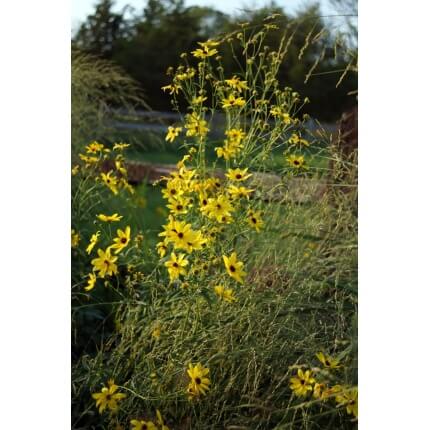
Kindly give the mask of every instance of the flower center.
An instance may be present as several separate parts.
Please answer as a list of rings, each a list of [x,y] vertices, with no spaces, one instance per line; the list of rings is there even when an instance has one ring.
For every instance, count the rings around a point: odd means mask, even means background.
[[[242,175],[240,174],[236,174],[236,179],[241,179],[242,177]]]
[[[178,236],[181,240],[184,236],[182,232],[179,232],[178,235]]]
[[[178,266],[178,265],[175,261],[173,264],[173,267],[177,268]]]
[[[127,240],[124,236],[121,240],[121,244],[122,242],[123,244],[127,242]]]
[[[197,377],[195,380],[196,384],[199,384],[197,385],[201,384],[201,379]]]
[[[229,269],[231,272],[235,272],[236,270],[236,268],[232,265],[230,265]]]

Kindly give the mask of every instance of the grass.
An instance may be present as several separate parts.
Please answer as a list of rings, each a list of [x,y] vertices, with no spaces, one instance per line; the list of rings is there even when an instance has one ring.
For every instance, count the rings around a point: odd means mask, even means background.
[[[326,200],[315,204],[301,205],[273,203],[265,210],[273,216],[266,222],[270,226],[263,237],[252,235],[239,238],[237,246],[250,257],[246,266],[251,268],[248,282],[236,289],[238,302],[232,306],[218,301],[208,285],[194,281],[192,290],[175,288],[162,283],[136,285],[120,306],[105,319],[106,325],[112,327],[112,338],[100,343],[96,354],[83,354],[75,371],[74,398],[87,399],[108,376],[127,383],[122,388],[129,396],[122,406],[119,421],[138,411],[145,416],[153,416],[157,407],[172,428],[214,429],[229,428],[263,429],[324,428],[348,429],[356,426],[340,412],[318,404],[311,415],[304,406],[296,403],[289,388],[289,378],[294,374],[293,365],[311,363],[316,366],[315,353],[321,350],[343,356],[344,368],[339,372],[338,379],[352,384],[356,375],[354,360],[354,321],[356,310],[356,246],[348,206],[340,211],[330,206]],[[186,379],[185,368],[189,361],[201,361],[210,367],[213,385],[205,401],[193,406],[182,395]],[[100,421],[95,412],[86,411],[75,423],[76,430]],[[140,224],[142,217],[151,212],[151,206],[147,207],[128,218],[142,228],[155,226],[155,220]],[[161,327],[162,334],[158,341],[151,336],[154,327]],[[150,197],[142,186],[139,190],[142,196]]]

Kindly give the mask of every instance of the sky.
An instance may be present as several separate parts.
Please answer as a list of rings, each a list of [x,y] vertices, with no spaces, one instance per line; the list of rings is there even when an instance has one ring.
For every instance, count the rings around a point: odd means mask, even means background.
[[[186,0],[186,5],[189,6],[197,5],[202,6],[211,6],[223,12],[230,14],[237,12],[242,8],[252,9],[260,7],[268,3],[270,0]],[[81,22],[85,20],[86,16],[94,11],[94,5],[98,0],[71,0],[72,8],[71,23],[72,27],[72,31],[78,27]],[[287,12],[293,12],[298,9],[302,5],[309,3],[309,0],[277,0],[278,4],[284,7]],[[121,10],[125,5],[129,5],[133,7],[138,11],[143,10],[146,0],[116,0],[115,10]],[[328,10],[328,0],[321,0],[323,14]]]

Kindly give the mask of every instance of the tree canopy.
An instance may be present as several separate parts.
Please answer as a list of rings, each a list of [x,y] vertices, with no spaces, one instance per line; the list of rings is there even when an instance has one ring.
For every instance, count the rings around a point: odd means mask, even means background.
[[[239,23],[247,22],[257,29],[268,15],[275,14],[279,30],[273,33],[266,42],[270,49],[276,49],[286,30],[291,37],[286,61],[281,65],[279,79],[281,84],[290,86],[312,101],[307,108],[308,113],[322,120],[337,120],[342,112],[357,102],[352,94],[357,89],[356,58],[356,47],[348,48],[345,40],[340,40],[323,20],[318,4],[310,5],[293,15],[289,15],[273,1],[268,6],[255,10],[245,10],[236,16],[230,16],[213,8],[196,6],[186,7],[183,0],[148,0],[143,10],[127,18],[125,8],[120,12],[113,12],[114,0],[100,0],[94,11],[80,27],[72,41],[72,46],[80,50],[112,61],[117,64],[142,85],[147,101],[152,108],[160,110],[170,110],[169,96],[161,92],[161,87],[170,81],[165,71],[171,66],[176,66],[181,53],[190,51],[196,48],[197,43],[235,30]],[[229,50],[222,52],[227,73],[233,74],[240,72],[240,66]]]

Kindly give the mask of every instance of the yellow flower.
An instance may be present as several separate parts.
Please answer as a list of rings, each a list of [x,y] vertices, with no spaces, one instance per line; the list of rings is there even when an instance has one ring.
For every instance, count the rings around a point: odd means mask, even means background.
[[[207,216],[208,216],[208,212],[210,208],[209,205],[209,201],[207,197],[204,193],[201,193],[199,196],[200,208],[199,208],[202,213]]]
[[[315,379],[312,377],[312,373],[310,370],[302,371],[302,369],[298,369],[297,376],[290,378],[290,383],[291,383],[290,387],[297,396],[306,396],[309,391],[310,393],[313,389],[313,384],[315,383]]]
[[[210,219],[216,219],[219,223],[227,222],[230,217],[233,210],[233,207],[230,202],[228,198],[222,195],[220,195],[215,198],[208,198],[208,206],[206,212]]]
[[[324,402],[329,399],[335,396],[336,394],[341,392],[343,388],[339,385],[336,385],[332,387],[328,387],[325,383],[320,383],[316,382],[314,385],[313,390],[313,396],[318,399]]]
[[[151,336],[157,339],[159,339],[161,335],[161,328],[157,326],[158,327],[155,327],[152,331]]]
[[[228,87],[229,86],[240,93],[244,90],[249,89],[249,88],[246,81],[242,81],[237,77],[234,74],[233,78],[224,81],[227,83]]]
[[[87,276],[89,277],[87,286],[84,288],[86,291],[90,291],[91,290],[95,287],[96,279],[97,279],[95,274],[93,273],[91,273]]]
[[[184,188],[183,190],[184,182],[179,178],[175,178],[168,180],[166,183],[166,188],[162,189],[162,193],[163,197],[169,200],[176,199],[181,195],[184,194]]]
[[[191,237],[192,233],[191,224],[187,224],[186,222],[182,221],[177,221],[175,220],[172,225],[172,227],[166,237],[170,241],[174,243],[175,248],[182,249],[188,249],[188,243]]]
[[[189,394],[189,398],[197,397],[201,395],[205,395],[208,390],[211,383],[210,379],[208,377],[209,372],[209,368],[206,368],[199,363],[197,363],[194,367],[192,363],[189,363],[187,371],[188,375],[190,378],[190,382],[187,389],[187,393]]]
[[[124,176],[128,175],[127,174],[127,171],[123,164],[121,160],[116,160],[115,162],[115,166],[117,170],[118,171]]]
[[[225,176],[229,179],[233,181],[243,181],[247,179],[252,175],[251,173],[247,173],[248,168],[242,169],[242,170],[238,168],[234,169],[229,169]]]
[[[193,206],[189,204],[188,201],[181,196],[177,199],[170,199],[170,204],[167,205],[167,206],[173,214],[177,215],[182,214],[186,214],[188,210],[188,206],[189,207]]]
[[[175,79],[181,81],[186,80],[188,78],[188,74],[186,73],[179,73],[175,75]]]
[[[169,430],[169,429],[164,423],[164,421],[159,410],[157,408],[156,412],[157,418],[157,422],[159,426],[161,426],[160,430]]]
[[[310,145],[308,141],[305,139],[301,137],[296,133],[293,133],[289,139],[288,142],[289,143],[292,145],[301,145],[308,146]]]
[[[74,248],[78,247],[80,241],[80,237],[79,232],[76,232],[73,228],[71,231],[71,247]]]
[[[98,240],[100,233],[100,231],[97,231],[96,233],[91,236],[90,242],[86,249],[86,251],[89,255],[96,244]]]
[[[115,263],[118,258],[111,255],[110,248],[107,248],[105,252],[100,248],[97,252],[99,257],[92,260],[91,263],[93,266],[95,271],[99,271],[99,276],[103,279],[106,275],[112,275],[118,273],[117,266]]]
[[[195,70],[192,68],[187,68],[186,72],[182,73],[179,73],[175,75],[175,79],[182,81],[187,79],[191,79],[195,74]]]
[[[102,151],[104,147],[104,145],[97,142],[98,141],[93,141],[87,146],[86,147],[86,152],[91,154],[91,153],[95,154]]]
[[[287,160],[291,166],[297,169],[304,167],[305,167],[305,161],[304,156],[293,155],[289,155],[291,156],[287,157]]]
[[[187,252],[191,252],[194,250],[200,250],[207,243],[207,239],[205,239],[200,231],[193,231],[193,229],[190,233],[188,240],[188,244],[187,242],[188,247],[186,250]]]
[[[108,387],[103,387],[101,392],[92,394],[92,398],[96,400],[96,405],[99,409],[100,414],[107,408],[113,411],[118,411],[118,402],[126,397],[126,395],[122,393],[117,393],[118,387],[111,378],[108,382]]]
[[[246,276],[246,272],[244,271],[243,270],[244,263],[237,260],[237,257],[236,252],[233,252],[230,257],[223,255],[223,260],[228,273],[228,274],[238,282],[243,284],[243,277]]]
[[[170,90],[169,94],[171,95],[174,94],[178,94],[179,90],[180,89],[181,89],[180,85],[176,84],[170,84],[172,85],[167,85],[160,88],[165,92],[166,90]]]
[[[353,414],[357,419],[358,415],[358,387],[347,388],[345,387],[340,394],[336,396],[335,400],[339,405],[346,406],[346,410],[348,414]]]
[[[290,113],[283,113],[282,116],[283,122],[287,125],[288,125],[292,123],[292,119],[290,115],[288,114]]]
[[[322,383],[318,383],[316,382],[313,387],[313,396],[316,398],[324,401],[327,400],[327,397],[325,393],[327,392],[327,388],[326,384]]]
[[[260,232],[261,228],[263,227],[264,223],[261,217],[261,211],[253,212],[255,211],[249,211],[248,214],[248,222],[252,227],[256,229],[257,232]]]
[[[282,113],[282,108],[278,106],[272,106],[270,112],[271,115],[275,117],[282,116],[283,112]]]
[[[112,176],[113,173],[114,172],[110,171],[106,174],[101,172],[101,178],[103,182],[115,195],[118,194],[118,190],[117,185],[118,185],[118,181],[116,177]]]
[[[327,368],[336,369],[340,367],[339,362],[339,360],[334,359],[327,355],[321,352],[320,352],[316,354],[316,356],[323,365]]]
[[[160,257],[163,258],[165,255],[167,251],[167,245],[166,241],[162,241],[162,242],[157,243],[156,248],[157,246],[157,251]]]
[[[165,231],[158,234],[162,237],[165,236],[165,242],[168,243],[173,242],[175,249],[183,249],[190,253],[194,250],[197,250],[202,248],[206,241],[202,236],[201,232],[192,230],[191,228],[191,224],[187,224],[183,221],[176,221],[170,214],[169,219],[169,223],[163,227]]]
[[[191,67],[192,68],[187,68],[186,72],[187,74],[188,79],[190,79],[195,76],[196,71],[195,70],[195,69]]]
[[[177,164],[177,167],[178,169],[185,168],[185,164],[184,163],[190,159],[191,159],[191,155],[190,154],[186,154]]]
[[[214,55],[218,53],[218,52],[214,47],[220,44],[218,43],[220,42],[216,42],[209,40],[206,42],[198,42],[198,43],[203,49],[199,48],[194,51],[190,52],[197,58],[199,58],[203,59]]]
[[[112,214],[114,215],[107,215],[101,214],[97,215],[97,218],[102,221],[105,222],[116,222],[121,220],[123,216],[121,216],[116,213]]]
[[[71,172],[72,176],[78,175],[77,174],[78,172],[80,167],[79,165],[75,165],[72,169]]]
[[[229,140],[232,141],[239,143],[242,141],[245,136],[245,132],[240,128],[241,129],[237,129],[233,128],[234,129],[227,130],[225,133]]]
[[[120,143],[115,143],[113,147],[113,150],[117,150],[121,151],[126,148],[130,146],[130,144]]]
[[[152,421],[136,420],[134,419],[130,421],[130,424],[133,426],[131,430],[157,430],[157,428]]]
[[[209,128],[207,127],[207,123],[204,119],[200,118],[198,114],[192,113],[191,115],[187,115],[186,118],[185,128],[187,129],[186,136],[192,137],[193,136],[198,136],[204,138],[209,131]]]
[[[175,127],[169,126],[168,128],[168,132],[165,139],[166,141],[173,142],[174,140],[179,134],[182,130],[182,127]]]
[[[227,109],[231,108],[236,106],[241,107],[246,103],[244,99],[241,97],[236,97],[232,94],[230,94],[227,99],[223,99],[222,102],[222,108]]]
[[[113,249],[116,255],[120,252],[129,244],[130,240],[130,233],[131,231],[130,226],[127,226],[125,230],[123,231],[120,229],[117,230],[117,236],[114,240],[114,244],[109,247]]]
[[[223,286],[219,285],[218,285],[214,287],[215,292],[220,298],[229,303],[231,303],[237,299],[234,296],[234,294],[233,289],[229,288],[228,289]]]
[[[201,96],[197,96],[199,97],[194,97],[191,102],[193,105],[197,105],[201,104],[208,99],[206,98],[208,97]]]
[[[228,192],[232,197],[234,199],[238,199],[244,197],[248,199],[249,199],[249,195],[254,191],[253,189],[249,189],[243,186],[237,187],[231,184],[227,190]]]
[[[83,161],[88,164],[92,164],[97,163],[99,159],[98,158],[94,156],[90,157],[82,154],[79,154],[79,156],[81,159]]]
[[[171,254],[170,260],[163,264],[167,267],[171,282],[178,279],[180,275],[185,275],[186,273],[185,266],[189,265],[188,264],[188,260],[185,258],[185,254],[180,254],[177,256],[173,251]]]
[[[234,157],[238,154],[240,149],[243,148],[243,145],[238,143],[234,141],[225,141],[225,143],[223,147],[216,147],[215,149],[217,154],[217,158],[224,157],[224,159],[229,160]]]
[[[228,160],[236,155],[243,146],[241,142],[245,136],[245,133],[240,129],[230,129],[225,132],[228,139],[224,141],[224,147],[216,147],[215,149],[218,157],[223,157]]]
[[[128,182],[125,178],[121,178],[120,183],[124,189],[125,188],[130,194],[134,194],[135,192],[135,191],[131,185]]]

